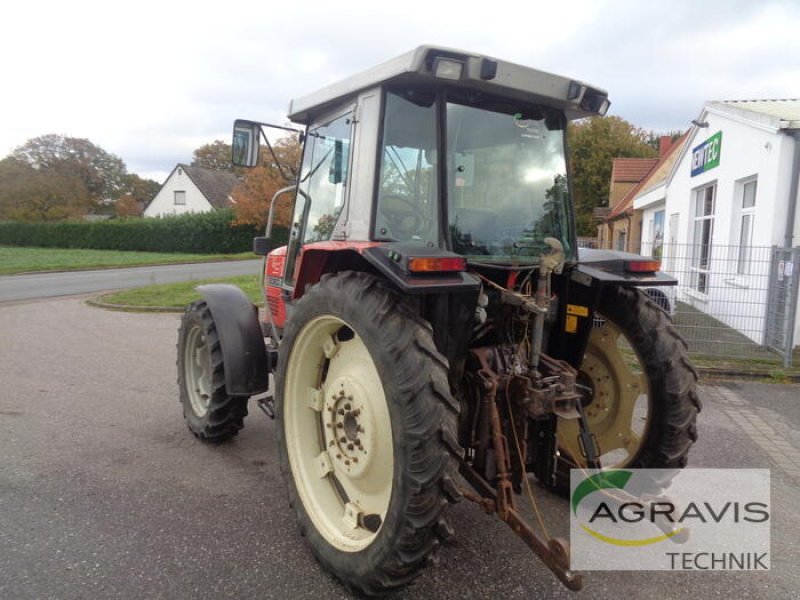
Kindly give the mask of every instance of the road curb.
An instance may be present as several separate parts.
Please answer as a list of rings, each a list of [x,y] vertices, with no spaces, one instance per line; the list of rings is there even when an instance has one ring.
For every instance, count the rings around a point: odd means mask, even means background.
[[[159,313],[172,313],[179,314],[184,312],[184,308],[168,307],[156,306],[152,307],[148,307],[133,305],[126,305],[109,303],[104,301],[104,298],[117,292],[115,291],[90,298],[85,301],[86,304],[98,308],[126,312]]]

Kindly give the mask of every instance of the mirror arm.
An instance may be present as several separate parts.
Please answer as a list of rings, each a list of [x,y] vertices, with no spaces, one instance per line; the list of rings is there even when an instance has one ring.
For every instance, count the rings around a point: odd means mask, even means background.
[[[282,177],[286,181],[291,181],[292,179],[287,176],[283,169],[281,164],[276,155],[262,127],[260,130],[262,138],[263,138],[268,149],[269,150],[275,165],[278,169]]]

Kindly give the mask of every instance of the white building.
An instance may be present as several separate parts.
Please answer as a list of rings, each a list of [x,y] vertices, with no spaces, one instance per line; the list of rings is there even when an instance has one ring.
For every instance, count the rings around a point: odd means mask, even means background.
[[[773,314],[796,293],[797,277],[792,254],[778,255],[769,247],[791,248],[800,245],[800,211],[798,207],[798,180],[800,176],[800,99],[708,102],[703,108],[665,182],[657,188],[642,190],[634,200],[633,207],[642,211],[642,246],[645,250],[660,226],[665,244],[663,268],[679,277],[678,299],[738,330],[757,343],[770,345],[767,332],[780,315]],[[794,336],[795,344],[800,340],[800,318],[796,318]]]
[[[186,165],[178,164],[169,175],[159,191],[144,211],[144,217],[151,217],[208,212],[231,205],[231,193],[238,180],[234,174],[227,172]]]

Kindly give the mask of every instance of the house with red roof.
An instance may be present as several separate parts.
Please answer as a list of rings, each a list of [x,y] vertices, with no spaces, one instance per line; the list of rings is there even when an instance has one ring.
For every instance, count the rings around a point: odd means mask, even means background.
[[[642,235],[642,216],[633,209],[633,200],[637,194],[651,179],[655,173],[663,171],[663,162],[674,153],[674,146],[669,136],[663,136],[660,141],[660,149],[659,158],[650,159],[642,158],[617,158],[613,160],[609,197],[609,210],[598,230],[598,235],[601,247],[607,247],[622,251],[639,252]]]

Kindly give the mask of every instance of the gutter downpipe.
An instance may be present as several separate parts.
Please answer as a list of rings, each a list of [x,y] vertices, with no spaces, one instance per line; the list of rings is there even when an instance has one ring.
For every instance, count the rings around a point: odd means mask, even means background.
[[[798,182],[800,179],[800,130],[795,129],[786,132],[787,134],[794,139],[794,153],[792,171],[791,175],[785,239],[785,247],[790,248],[793,246],[796,212],[798,200]]]
[[[791,176],[785,240],[785,247],[789,249],[793,248],[793,243],[798,196],[798,190],[800,179],[800,130],[794,129],[786,132],[794,139],[794,152]],[[794,279],[795,283],[790,301],[791,311],[789,323],[786,333],[786,345],[784,353],[784,367],[792,367],[794,344],[794,330],[796,326],[795,320],[797,316],[798,296],[798,290],[796,286],[800,279],[796,273]],[[792,257],[797,253],[793,252]]]

